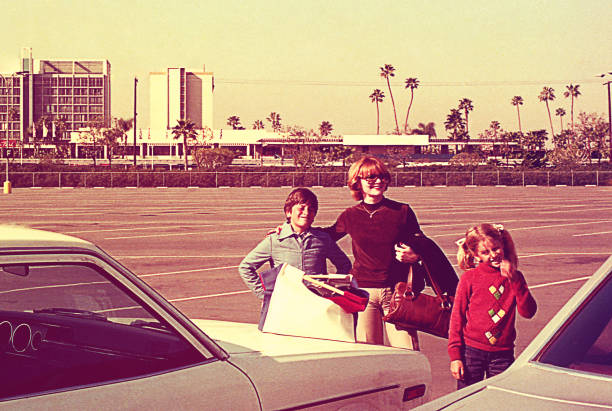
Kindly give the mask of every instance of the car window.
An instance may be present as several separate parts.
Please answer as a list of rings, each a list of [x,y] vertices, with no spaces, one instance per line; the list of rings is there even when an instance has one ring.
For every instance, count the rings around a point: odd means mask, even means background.
[[[0,388],[0,399],[10,397],[78,386],[111,382],[174,369],[201,362],[206,359],[168,324],[148,309],[99,267],[93,264],[74,263],[70,264],[32,264],[25,266],[2,266],[0,270]]]
[[[609,273],[606,279],[585,301],[551,340],[540,355],[538,361],[566,368],[612,376],[612,273]]]

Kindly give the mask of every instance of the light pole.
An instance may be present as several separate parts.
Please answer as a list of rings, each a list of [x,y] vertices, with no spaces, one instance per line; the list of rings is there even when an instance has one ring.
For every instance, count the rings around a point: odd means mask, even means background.
[[[612,163],[612,116],[611,95],[610,84],[612,80],[608,80],[604,85],[608,84],[607,85],[608,97],[608,106],[609,122],[608,126],[609,140],[609,162]]]
[[[607,85],[608,101],[608,118],[609,116],[608,122],[609,148],[609,162],[612,163],[612,108],[611,91],[610,86],[612,80],[607,81],[602,84],[605,86]],[[604,73],[597,76],[602,78],[606,76],[612,75],[612,71],[607,73]]]
[[[10,194],[12,190],[11,184],[9,180],[9,162],[8,155],[9,139],[9,135],[10,123],[12,115],[12,95],[13,81],[11,76],[11,85],[9,89],[7,79],[0,73],[3,83],[3,87],[7,89],[7,109],[5,127],[6,138],[5,159],[6,173],[3,192],[6,194]]]
[[[136,139],[137,114],[137,86],[138,80],[136,77],[134,80],[134,108],[133,131],[133,164],[136,169],[137,162],[136,149],[137,144]]]

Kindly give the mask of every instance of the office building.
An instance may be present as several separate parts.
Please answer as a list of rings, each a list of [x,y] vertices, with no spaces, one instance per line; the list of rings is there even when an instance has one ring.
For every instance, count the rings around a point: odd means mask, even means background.
[[[212,72],[206,72],[204,67],[201,71],[189,70],[183,67],[169,68],[164,72],[150,72],[150,130],[168,130],[176,126],[178,120],[191,120],[200,129],[207,127],[213,129],[213,101],[214,77]]]
[[[33,59],[31,48],[22,48],[20,72],[2,75],[0,79],[0,123],[6,124],[10,108],[17,111],[9,122],[9,138],[13,143],[18,140],[29,142],[32,137],[68,140],[70,131],[75,131],[88,126],[89,122],[96,122],[108,127],[111,122],[111,105],[110,62],[102,59]],[[0,138],[7,138],[5,134],[0,129]]]

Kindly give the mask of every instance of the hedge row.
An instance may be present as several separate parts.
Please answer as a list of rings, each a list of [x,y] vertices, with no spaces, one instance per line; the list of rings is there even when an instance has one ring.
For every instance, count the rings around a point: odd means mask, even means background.
[[[269,187],[292,186],[313,186],[338,187],[346,185],[346,172],[174,172],[13,172],[8,176],[14,188],[41,187],[159,187],[247,187],[254,186]],[[537,171],[515,172],[510,171],[444,172],[392,172],[390,186],[464,186],[468,185],[489,186],[497,185],[520,186],[532,185],[545,186],[565,185],[574,186],[596,185],[601,186],[612,186],[612,171],[582,171],[572,172],[550,171]]]

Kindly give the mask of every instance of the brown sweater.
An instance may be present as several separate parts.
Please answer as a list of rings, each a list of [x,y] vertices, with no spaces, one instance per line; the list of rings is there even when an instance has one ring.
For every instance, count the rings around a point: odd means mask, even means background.
[[[366,204],[362,202],[343,211],[333,226],[325,229],[336,241],[348,234],[351,236],[354,262],[351,272],[355,277],[360,287],[369,288],[379,288],[391,286],[393,282],[391,272],[395,256],[394,245],[398,242],[398,238],[404,238],[412,234],[421,233],[420,227],[413,211],[408,205],[385,198],[380,202],[374,205]]]

